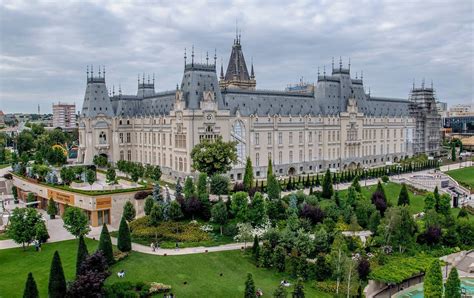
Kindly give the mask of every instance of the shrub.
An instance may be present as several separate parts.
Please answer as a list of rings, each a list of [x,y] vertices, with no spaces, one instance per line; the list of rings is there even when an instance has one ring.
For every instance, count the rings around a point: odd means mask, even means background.
[[[139,192],[135,193],[134,198],[136,200],[143,200],[150,195],[152,195],[152,191],[137,191]]]
[[[387,183],[389,181],[389,177],[386,175],[385,175],[381,177],[382,181],[385,183]]]
[[[143,282],[138,282],[134,283],[127,281],[118,282],[104,286],[105,297],[148,297],[151,292],[151,286]]]
[[[172,287],[169,285],[167,285],[162,283],[152,282],[150,285],[149,292],[150,294],[161,293],[167,292],[171,290]]]
[[[206,232],[201,230],[199,225],[195,224],[179,222],[171,222],[173,221],[159,223],[156,227],[151,226],[147,216],[133,221],[130,224],[132,236],[142,239],[155,239],[155,237],[159,238],[165,241],[193,242],[206,241],[210,240],[210,236]]]

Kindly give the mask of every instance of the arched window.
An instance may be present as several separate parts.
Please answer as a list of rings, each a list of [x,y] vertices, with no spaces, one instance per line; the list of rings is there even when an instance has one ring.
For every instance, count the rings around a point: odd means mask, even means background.
[[[234,123],[234,124],[232,128],[232,137],[233,141],[237,142],[236,148],[237,150],[237,156],[238,162],[241,166],[245,163],[246,155],[246,150],[245,127],[243,122],[239,120]]]

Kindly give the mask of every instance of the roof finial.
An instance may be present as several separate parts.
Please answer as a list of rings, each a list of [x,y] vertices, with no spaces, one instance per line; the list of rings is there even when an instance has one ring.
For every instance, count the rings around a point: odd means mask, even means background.
[[[184,63],[186,67],[186,58],[187,60],[186,47],[184,50]]]
[[[413,81],[412,90],[416,89],[415,88],[415,78],[413,78]]]
[[[89,79],[89,67],[87,64],[87,71],[86,69],[87,79]]]
[[[103,77],[105,80],[105,73],[106,73],[105,69],[105,65],[103,65]]]
[[[101,75],[101,69],[99,64],[99,73],[98,74],[100,79]]]
[[[369,87],[368,94],[370,97],[371,91],[370,86]]]
[[[363,79],[363,70],[361,70],[361,82]]]
[[[241,28],[239,31],[238,39],[238,43],[240,46],[241,42]]]
[[[340,66],[339,70],[343,69],[342,68],[342,57],[340,56],[339,66]]]
[[[145,84],[145,74],[143,71],[142,78],[142,84]]]
[[[325,65],[323,67],[323,75],[325,79],[326,74]]]
[[[122,93],[121,84],[119,82],[119,94],[121,97]]]
[[[356,77],[354,78],[358,79],[358,73],[356,71]]]
[[[191,65],[194,66],[194,44],[192,47],[192,58]]]
[[[214,60],[214,67],[216,70],[216,65],[217,55],[217,51],[215,47]]]
[[[91,65],[91,77],[93,80],[93,65]]]
[[[153,82],[152,80],[153,84],[153,88],[155,85],[155,75],[153,72]]]
[[[137,76],[138,85],[140,85],[140,76],[138,73]]]
[[[433,86],[433,80],[431,80],[431,89],[433,90],[434,89]]]
[[[319,79],[320,73],[320,67],[318,65],[317,71],[317,75]]]
[[[350,72],[351,62],[350,58],[349,56],[348,67],[348,68]]]
[[[147,78],[148,78],[147,83],[150,84],[150,77],[148,73]]]
[[[115,88],[113,84],[112,93],[114,97],[115,95],[115,89],[113,88]]]
[[[206,63],[207,67],[208,65],[209,60],[208,51],[206,51]]]
[[[332,71],[334,71],[334,57],[332,57]]]
[[[425,87],[425,78],[423,78],[422,81],[422,89],[426,88]]]

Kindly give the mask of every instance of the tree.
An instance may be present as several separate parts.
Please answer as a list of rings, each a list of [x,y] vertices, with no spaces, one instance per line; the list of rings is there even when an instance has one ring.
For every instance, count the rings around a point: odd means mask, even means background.
[[[385,196],[383,192],[379,190],[376,190],[372,195],[371,199],[376,208],[380,213],[383,218],[385,211],[387,208],[387,202]]]
[[[359,182],[359,177],[360,176],[356,175],[351,185],[358,193],[361,193],[361,186]]]
[[[45,223],[43,220],[39,220],[35,226],[35,239],[39,241],[41,243],[45,243],[50,237]]]
[[[234,216],[237,220],[241,222],[245,222],[247,218],[248,204],[248,194],[245,192],[237,192],[232,196],[231,203],[231,210]]]
[[[453,143],[451,150],[451,159],[452,161],[456,161],[456,151],[455,146]]]
[[[85,244],[84,238],[81,234],[79,237],[79,241],[77,254],[76,261],[76,277],[80,275],[82,272],[81,273],[81,268],[82,264],[84,261],[89,255],[86,243]]]
[[[54,219],[56,214],[57,214],[58,210],[57,206],[55,202],[52,197],[51,197],[48,202],[47,213],[50,217],[50,219]]]
[[[210,186],[210,191],[212,194],[219,195],[227,195],[230,181],[228,177],[221,175],[216,174],[211,177]]]
[[[129,227],[126,220],[124,216],[123,215],[120,224],[118,233],[117,246],[119,250],[123,252],[127,252],[131,251],[131,239]]]
[[[428,298],[443,297],[443,281],[442,274],[438,258],[437,260],[436,258],[431,264],[428,269],[425,276],[424,283],[424,297]]]
[[[435,197],[433,193],[428,193],[425,198],[424,203],[424,212],[426,213],[430,210],[435,210],[436,206],[436,201]]]
[[[461,284],[458,273],[456,267],[452,267],[452,268],[449,274],[445,287],[445,297],[456,298],[461,298]]]
[[[253,171],[252,162],[249,156],[248,156],[246,160],[245,170],[244,175],[243,183],[244,187],[244,190],[248,192],[252,187],[252,183],[254,179]]]
[[[331,247],[331,251],[330,254],[333,276],[336,280],[336,295],[339,291],[340,282],[344,275],[344,266],[347,261],[347,255],[346,257],[347,247],[345,241],[342,234],[338,233],[335,237]]]
[[[25,249],[25,245],[31,243],[34,239],[36,235],[36,227],[39,222],[42,221],[41,216],[36,209],[32,208],[15,208],[11,213],[9,226],[7,232],[9,236],[17,243],[22,245],[23,249]]]
[[[151,173],[150,178],[154,180],[157,184],[160,179],[162,175],[162,172],[160,166],[154,166]]]
[[[365,258],[361,258],[358,262],[357,267],[357,271],[360,279],[364,281],[367,281],[367,278],[370,272],[370,262]]]
[[[109,232],[107,227],[105,223],[104,222],[100,236],[98,249],[97,250],[102,252],[108,264],[110,265],[114,263],[113,250],[112,244]]]
[[[305,297],[304,288],[303,280],[302,278],[298,278],[298,280],[296,284],[295,285],[294,290],[292,294],[292,298],[303,298]]]
[[[66,296],[66,282],[64,273],[60,258],[58,251],[55,251],[52,261],[50,271],[48,289],[48,296],[52,298],[62,298]]]
[[[280,272],[284,272],[285,270],[286,262],[285,264],[286,257],[286,253],[285,248],[281,245],[277,245],[274,250],[273,259],[273,264],[276,269]]]
[[[116,182],[116,170],[112,167],[111,167],[107,169],[106,176],[106,181],[110,184],[115,184]]]
[[[65,151],[66,150],[61,147],[56,147],[52,148],[48,148],[48,150],[46,154],[46,159],[50,164],[59,166],[65,164],[67,161],[67,157]]]
[[[150,196],[149,196],[145,199],[144,208],[145,215],[150,215],[151,210],[155,203],[154,199]]]
[[[275,290],[273,294],[273,297],[276,298],[286,298],[288,294],[285,287],[283,285],[279,285]]]
[[[86,235],[90,231],[89,222],[87,215],[80,208],[76,207],[69,207],[65,209],[63,217],[64,225],[63,225],[65,229],[77,238],[82,235]]]
[[[75,174],[73,168],[65,166],[61,168],[60,173],[61,180],[62,180],[64,184],[68,185],[74,180],[75,176]]]
[[[93,158],[93,163],[98,167],[102,168],[106,167],[108,162],[106,157],[102,155],[95,155]]]
[[[175,220],[175,221],[183,217],[183,215],[180,204],[175,200],[171,202],[169,208],[169,216],[171,220]]]
[[[234,237],[236,241],[242,241],[244,242],[244,246],[246,249],[246,243],[253,240],[252,232],[253,230],[251,225],[248,223],[238,223],[237,226],[238,234]]]
[[[255,298],[255,295],[256,291],[254,282],[253,277],[251,273],[248,273],[246,282],[245,283],[245,288],[244,297],[247,298]]]
[[[204,172],[209,176],[216,174],[222,174],[228,172],[237,161],[237,157],[236,142],[223,142],[222,138],[218,138],[213,141],[204,140],[193,147],[191,154],[192,162],[192,167],[200,172]]]
[[[136,210],[133,204],[129,201],[128,201],[124,204],[123,211],[123,217],[129,222],[133,220],[136,216]]]
[[[176,197],[181,197],[183,189],[183,188],[181,184],[181,178],[178,178],[175,188],[175,193]],[[212,183],[211,185],[211,192],[212,190]]]
[[[25,152],[27,152],[34,148],[34,139],[32,135],[28,130],[24,130],[17,136],[17,140],[16,144],[17,146],[18,154],[21,155]]]
[[[252,248],[252,253],[254,256],[256,261],[258,261],[260,254],[260,250],[259,239],[257,235],[255,235],[254,238],[254,240]]]
[[[332,183],[331,176],[329,169],[328,168],[323,179],[322,190],[321,196],[324,198],[329,199],[332,197],[333,193],[333,187]]]
[[[23,298],[39,298],[39,294],[36,283],[34,279],[33,275],[30,271],[28,274],[28,275],[24,290],[23,294]]]
[[[368,227],[370,231],[375,234],[375,232],[376,232],[381,220],[381,217],[379,212],[373,212],[370,216],[369,220]]]
[[[188,199],[195,193],[195,189],[193,181],[191,176],[188,176],[185,181],[184,190],[184,195],[186,199]]]
[[[314,239],[314,247],[317,253],[325,253],[329,250],[329,245],[328,240],[329,242],[328,234],[326,230],[322,224],[319,229],[316,231]]]
[[[221,200],[213,206],[211,210],[211,221],[215,223],[220,225],[220,233],[222,236],[222,232],[223,226],[227,223],[228,219],[228,216],[226,204]]]
[[[68,291],[68,297],[103,297],[103,290],[102,290],[105,280],[110,274],[108,270],[108,266],[107,261],[102,252],[98,251],[91,255],[86,258],[83,262],[81,266],[81,274],[77,276],[75,281],[70,284]]]
[[[281,191],[280,185],[279,183],[273,174],[272,174],[267,177],[267,190],[268,198],[271,200],[279,200]]]
[[[259,257],[260,265],[265,268],[269,268],[271,266],[272,262],[272,254],[273,250],[268,240],[265,240],[263,243],[262,248],[259,254],[261,255]]]
[[[163,212],[161,206],[155,203],[152,208],[149,216],[149,220],[151,225],[154,226],[158,226],[160,222],[163,218]]]
[[[408,191],[405,183],[403,183],[398,198],[398,206],[409,205],[410,205],[410,201]]]
[[[207,181],[208,175],[207,177],[206,173],[200,173],[198,177],[197,188],[197,193],[200,200],[207,199],[209,198],[209,195],[207,187]]]
[[[444,194],[440,196],[440,197],[438,205],[438,209],[437,211],[445,216],[446,216],[450,215],[451,203],[451,196],[450,198],[449,194]]]
[[[86,172],[86,179],[87,183],[88,183],[92,186],[96,180],[96,174],[94,170],[90,169],[89,168]]]
[[[327,277],[331,276],[331,269],[330,265],[327,261],[325,255],[321,254],[317,256],[316,264],[316,268],[315,277],[317,281],[322,281],[326,279]]]
[[[262,194],[260,192],[256,192],[254,196],[250,203],[247,214],[249,219],[252,224],[252,225],[257,226],[263,224],[266,218],[266,204]]]

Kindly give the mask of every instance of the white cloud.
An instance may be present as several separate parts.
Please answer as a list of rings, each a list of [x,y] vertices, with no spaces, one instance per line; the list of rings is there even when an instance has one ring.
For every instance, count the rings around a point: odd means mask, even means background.
[[[473,5],[471,1],[432,1],[428,3],[412,1],[311,1],[182,1],[123,1],[103,0],[84,2],[71,1],[53,2],[2,1],[0,7],[0,108],[7,111],[34,110],[37,102],[41,102],[42,110],[50,109],[50,102],[60,100],[81,102],[85,86],[85,66],[91,64],[107,66],[107,85],[122,86],[126,93],[136,93],[136,73],[155,73],[159,90],[172,89],[181,79],[183,68],[183,50],[195,45],[197,59],[216,48],[225,65],[228,58],[237,20],[242,31],[242,41],[247,62],[253,57],[259,87],[281,89],[303,76],[308,82],[315,79],[318,66],[330,68],[331,57],[351,57],[353,73],[364,70],[365,82],[376,95],[406,98],[413,78],[433,80],[440,99],[453,103],[473,101]]]

